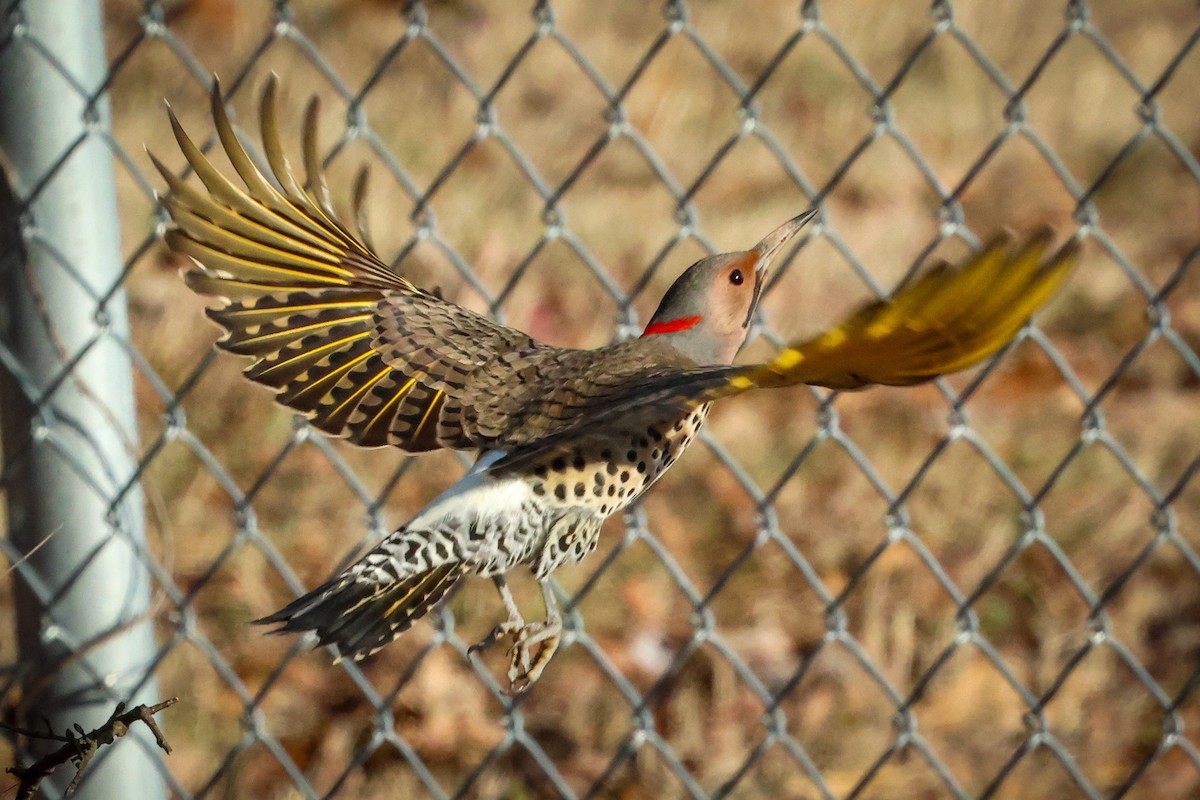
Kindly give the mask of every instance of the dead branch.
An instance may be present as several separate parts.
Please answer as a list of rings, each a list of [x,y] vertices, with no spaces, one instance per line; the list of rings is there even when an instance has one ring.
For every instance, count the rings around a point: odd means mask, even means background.
[[[69,796],[73,793],[84,771],[99,748],[126,734],[134,722],[141,721],[151,730],[159,747],[169,755],[171,748],[153,717],[156,713],[177,703],[177,696],[152,706],[140,705],[126,712],[124,703],[119,703],[106,723],[86,734],[78,723],[63,735],[50,732],[39,732],[0,724],[26,737],[63,742],[63,746],[44,756],[28,767],[10,767],[6,769],[20,781],[16,800],[29,800],[37,791],[41,782],[60,766],[70,761],[75,764],[76,774],[64,793]]]

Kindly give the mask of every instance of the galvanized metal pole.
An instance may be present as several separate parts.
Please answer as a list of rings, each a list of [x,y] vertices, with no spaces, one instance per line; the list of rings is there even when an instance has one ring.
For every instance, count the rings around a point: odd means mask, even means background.
[[[3,260],[9,268],[1,298],[6,349],[17,365],[5,379],[4,467],[11,542],[18,553],[36,552],[15,569],[22,663],[30,667],[24,679],[23,712],[30,728],[44,716],[59,733],[78,723],[86,730],[104,723],[120,699],[132,704],[159,701],[153,675],[156,651],[149,611],[149,576],[145,567],[144,514],[141,492],[126,490],[136,466],[136,423],[130,358],[117,340],[129,337],[124,294],[110,292],[122,273],[112,153],[102,135],[111,129],[107,98],[96,97],[107,76],[100,0],[27,0],[9,11],[0,50],[0,139],[24,213],[24,264],[10,252]],[[165,798],[162,758],[144,727],[136,724],[129,735],[102,749],[85,771],[74,798]],[[73,771],[68,767],[43,784],[43,796],[60,797]]]

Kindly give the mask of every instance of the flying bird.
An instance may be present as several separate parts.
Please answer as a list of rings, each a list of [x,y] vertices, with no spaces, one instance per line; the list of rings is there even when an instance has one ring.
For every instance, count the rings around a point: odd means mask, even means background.
[[[301,138],[306,182],[299,184],[281,147],[272,77],[262,95],[260,110],[265,172],[253,161],[234,133],[216,81],[210,97],[216,132],[241,185],[214,168],[169,111],[175,139],[204,188],[197,189],[154,160],[170,191],[163,201],[174,222],[165,238],[171,248],[195,261],[183,276],[192,291],[218,299],[207,315],[226,330],[217,347],[253,359],[244,374],[323,431],[366,447],[391,446],[413,453],[445,448],[479,453],[467,475],[341,573],[259,622],[277,625],[276,632],[315,632],[319,642],[357,660],[386,645],[434,607],[456,583],[473,573],[494,581],[508,616],[473,650],[511,638],[510,689],[519,692],[538,679],[558,647],[564,623],[548,578],[562,564],[578,562],[595,549],[602,521],[636,501],[681,455],[698,434],[713,401],[755,389],[810,384],[842,390],[916,384],[977,364],[1002,349],[1062,283],[1077,255],[1077,239],[1050,253],[1048,230],[1018,246],[1000,236],[955,268],[941,263],[882,300],[868,304],[822,335],[792,344],[764,364],[732,364],[746,339],[771,261],[816,213],[813,209],[781,224],[753,248],[700,259],[670,286],[640,337],[588,350],[554,347],[418,287],[386,265],[369,247],[362,222],[363,172],[356,186],[354,231],[334,212],[318,156],[316,98],[309,103]],[[524,565],[540,584],[546,614],[542,622],[525,621],[506,583],[505,574]]]

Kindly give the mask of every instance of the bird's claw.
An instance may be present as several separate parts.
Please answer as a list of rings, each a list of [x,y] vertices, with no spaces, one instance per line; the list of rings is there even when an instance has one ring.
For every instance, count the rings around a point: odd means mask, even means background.
[[[467,648],[469,654],[482,652],[503,639],[511,637],[514,643],[509,651],[510,665],[507,675],[510,684],[509,694],[514,695],[522,693],[538,680],[559,646],[561,635],[561,624],[543,623],[526,624],[522,621],[509,620],[495,626],[485,638]]]
[[[526,626],[516,633],[514,645],[510,651],[511,664],[507,674],[510,683],[509,694],[516,695],[522,693],[540,678],[544,670],[557,650],[561,639],[561,623],[546,622]]]
[[[549,583],[542,581],[542,594],[548,617],[541,623],[526,624],[502,575],[492,577],[508,612],[508,618],[502,623],[494,627],[485,638],[468,648],[468,654],[480,652],[490,647],[502,639],[512,637],[513,645],[509,651],[510,667],[507,673],[510,695],[517,695],[525,691],[538,680],[559,646],[563,626],[561,615]]]

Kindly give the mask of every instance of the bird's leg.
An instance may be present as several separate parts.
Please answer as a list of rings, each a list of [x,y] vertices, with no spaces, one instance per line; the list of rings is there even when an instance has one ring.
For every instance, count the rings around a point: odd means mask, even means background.
[[[543,622],[526,625],[518,631],[511,655],[511,664],[508,674],[512,693],[522,692],[538,680],[559,646],[562,629],[562,618],[557,601],[548,579],[539,581],[547,616]]]
[[[468,648],[468,653],[480,652],[490,647],[499,640],[511,635],[517,635],[527,627],[503,575],[497,575],[492,578],[500,594],[503,603],[508,614],[508,618],[502,623],[496,625],[488,635],[482,640]]]

